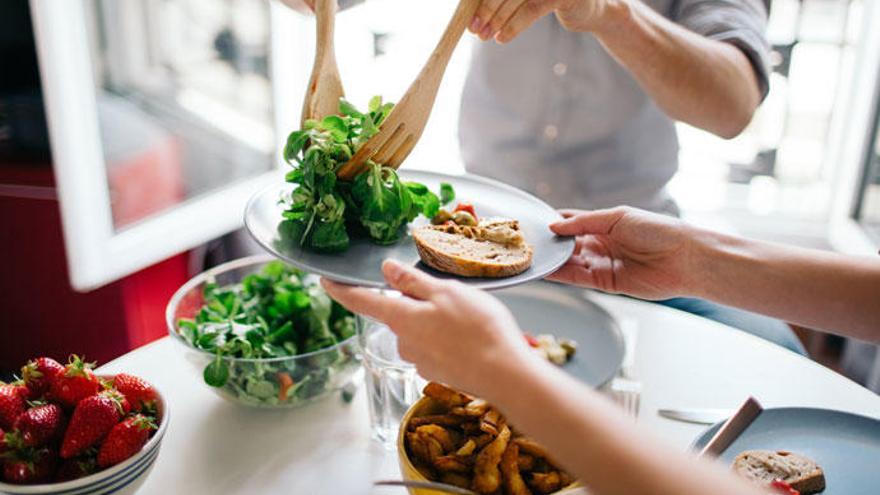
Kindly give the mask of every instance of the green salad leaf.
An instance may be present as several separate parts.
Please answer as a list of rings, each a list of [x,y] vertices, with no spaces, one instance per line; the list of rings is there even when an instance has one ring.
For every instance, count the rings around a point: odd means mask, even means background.
[[[283,199],[285,220],[280,227],[283,235],[314,251],[327,253],[342,252],[349,247],[351,235],[365,234],[378,244],[392,244],[400,238],[404,226],[420,215],[430,218],[440,209],[441,199],[423,184],[401,180],[394,169],[369,161],[366,170],[350,182],[338,181],[335,173],[368,140],[375,135],[393,108],[393,103],[383,103],[382,98],[377,96],[370,100],[367,112],[361,112],[348,101],[340,99],[339,114],[326,117],[320,121],[306,120],[303,129],[290,133],[284,151],[285,160],[294,167],[286,176],[286,181],[297,186],[289,196]],[[444,205],[454,198],[452,186],[444,183],[440,188]]]
[[[302,272],[278,261],[265,264],[260,271],[246,276],[237,284],[222,287],[213,281],[205,284],[203,291],[203,304],[194,318],[178,320],[179,334],[192,346],[216,355],[203,371],[203,380],[210,386],[228,388],[246,402],[273,404],[284,398],[306,399],[320,394],[329,387],[332,376],[348,366],[356,366],[355,358],[337,349],[304,360],[236,361],[234,357],[257,360],[299,356],[331,347],[352,337],[357,332],[354,315],[330,298],[317,283]],[[290,382],[289,389],[282,389],[284,380]]]

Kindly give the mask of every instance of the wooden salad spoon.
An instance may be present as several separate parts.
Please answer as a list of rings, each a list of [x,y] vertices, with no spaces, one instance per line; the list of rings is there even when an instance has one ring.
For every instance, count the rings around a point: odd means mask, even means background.
[[[337,0],[315,0],[315,15],[317,23],[316,34],[316,48],[313,68],[303,105],[302,116],[302,125],[308,119],[314,119],[319,120],[329,115],[338,114],[339,100],[344,96],[344,92],[335,56],[334,43],[334,32],[335,16],[337,9]]]
[[[461,0],[442,37],[423,68],[399,102],[394,108],[383,123],[379,132],[362,145],[350,160],[341,166],[337,173],[340,178],[350,180],[364,170],[366,161],[370,160],[396,169],[410,153],[423,132],[435,100],[441,82],[447,66],[455,49],[467,26],[473,18],[481,0]]]

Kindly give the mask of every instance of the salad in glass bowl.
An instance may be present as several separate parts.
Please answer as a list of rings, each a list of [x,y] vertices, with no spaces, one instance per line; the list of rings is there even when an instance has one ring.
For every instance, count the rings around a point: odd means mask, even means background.
[[[319,285],[318,278],[263,255],[231,261],[200,274],[184,284],[172,297],[165,313],[170,335],[193,352],[202,368],[204,382],[223,397],[245,405],[267,407],[298,407],[345,388],[359,367],[355,316],[330,298]]]

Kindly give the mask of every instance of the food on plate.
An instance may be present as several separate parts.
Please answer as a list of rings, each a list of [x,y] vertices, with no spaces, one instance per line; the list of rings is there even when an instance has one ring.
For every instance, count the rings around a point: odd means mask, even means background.
[[[353,314],[331,299],[318,284],[317,278],[277,261],[264,264],[259,272],[250,274],[237,283],[221,287],[213,280],[204,285],[202,305],[193,319],[181,318],[177,323],[177,331],[188,344],[215,356],[203,371],[203,380],[210,386],[220,388],[243,402],[256,405],[296,404],[325,393],[338,374],[354,365],[355,357],[334,346],[355,336],[355,319]],[[326,349],[325,354],[310,356],[307,363],[293,359],[275,359],[307,355]],[[235,359],[256,360],[240,362]]]
[[[532,349],[546,360],[554,364],[561,366],[565,364],[571,360],[575,354],[577,349],[577,343],[569,339],[560,338],[550,334],[540,334],[536,336],[527,333],[523,335]]]
[[[285,219],[279,228],[282,235],[313,251],[331,253],[344,251],[349,247],[351,235],[365,235],[378,244],[392,244],[400,238],[404,226],[420,215],[430,218],[436,214],[442,201],[423,184],[401,180],[393,168],[368,161],[366,170],[351,181],[337,180],[337,170],[354,155],[360,147],[376,134],[393,107],[393,103],[385,103],[377,96],[370,100],[367,112],[362,113],[346,100],[340,100],[339,114],[326,117],[320,121],[306,120],[303,129],[290,133],[284,151],[284,158],[295,167],[285,178],[296,187],[289,196],[282,198]],[[454,198],[454,192],[449,184],[442,184],[440,194],[446,204]]]
[[[787,451],[749,450],[741,453],[735,458],[732,467],[736,473],[754,482],[773,488],[783,488],[787,484],[792,489],[803,495],[808,495],[820,492],[825,489],[825,480],[823,470],[815,461],[801,455]]]
[[[426,479],[452,484],[482,494],[502,493],[517,495],[546,494],[553,493],[572,484],[572,477],[561,469],[538,444],[517,432],[496,409],[481,399],[476,399],[440,384],[431,382],[425,387],[424,394],[431,402],[426,414],[412,417],[403,431],[406,454],[413,465]]]
[[[526,241],[516,220],[501,218],[479,218],[471,204],[459,203],[453,211],[441,210],[432,219],[432,224],[414,229],[412,233],[421,261],[436,270],[465,277],[480,277],[499,278],[512,276],[523,272],[531,265],[533,254],[532,248]]]
[[[3,408],[4,418],[11,420],[11,426],[0,427],[0,478],[7,483],[28,484],[68,481],[89,475],[122,462],[140,452],[157,429],[159,424],[158,395],[152,385],[137,376],[127,374],[99,378],[92,371],[93,365],[74,355],[65,366],[50,358],[42,357],[28,362],[22,369],[22,381],[0,385],[0,392],[10,390],[29,400],[20,409],[17,402],[0,401],[15,407]],[[132,412],[130,404],[137,404],[139,412]]]

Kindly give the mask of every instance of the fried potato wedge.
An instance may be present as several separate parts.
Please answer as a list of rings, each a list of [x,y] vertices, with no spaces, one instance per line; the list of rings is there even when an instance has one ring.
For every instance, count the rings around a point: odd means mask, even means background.
[[[415,431],[417,435],[423,435],[434,439],[441,447],[443,453],[449,452],[455,450],[455,440],[453,437],[452,433],[443,427],[435,424],[430,424],[417,427]]]
[[[519,456],[519,447],[513,443],[509,443],[501,458],[499,466],[502,475],[504,492],[507,495],[532,495],[520,473],[518,458]]]
[[[447,472],[455,472],[464,474],[468,474],[471,472],[474,462],[473,456],[460,456],[452,454],[438,457],[434,459],[433,464],[438,471]]]
[[[549,494],[559,490],[563,487],[562,480],[560,473],[556,471],[545,473],[541,473],[535,472],[531,474],[528,484],[535,491],[540,494]]]
[[[423,390],[424,395],[429,397],[449,408],[463,406],[469,403],[474,399],[468,395],[450,388],[444,385],[434,382],[430,382]]]
[[[510,430],[505,424],[494,439],[480,451],[476,458],[474,470],[473,490],[481,494],[490,494],[496,491],[501,485],[501,473],[499,469],[499,464],[502,456],[508,445],[510,436]]]

